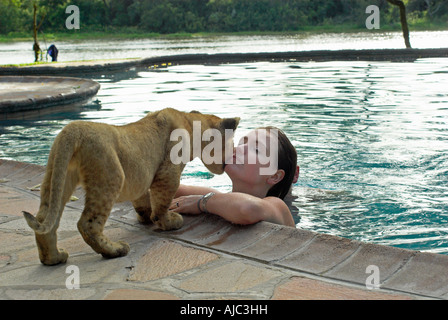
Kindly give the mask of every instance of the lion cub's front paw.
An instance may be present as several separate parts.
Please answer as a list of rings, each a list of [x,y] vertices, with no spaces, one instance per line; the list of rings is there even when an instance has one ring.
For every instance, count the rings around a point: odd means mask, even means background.
[[[129,252],[130,251],[130,247],[126,242],[122,241],[117,241],[119,242],[112,242],[112,248],[107,251],[101,252],[102,256],[105,258],[109,259],[126,256]]]
[[[172,230],[180,229],[183,225],[183,217],[178,213],[172,211],[168,211],[164,216],[160,217],[155,217],[154,222],[156,226],[165,231]]]

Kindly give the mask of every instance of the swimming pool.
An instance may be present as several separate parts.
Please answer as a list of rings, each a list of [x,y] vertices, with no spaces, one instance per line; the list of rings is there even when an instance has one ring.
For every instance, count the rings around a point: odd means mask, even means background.
[[[172,66],[163,69],[124,73],[111,78],[101,77],[95,79],[103,85],[95,101],[78,112],[53,115],[44,119],[0,122],[0,157],[44,165],[53,139],[63,126],[76,119],[92,120],[114,124],[122,124],[137,120],[148,112],[168,107],[186,111],[196,110],[224,117],[237,115],[242,119],[236,134],[237,139],[253,128],[272,124],[285,131],[298,151],[301,174],[292,191],[292,201],[297,227],[359,240],[417,250],[448,254],[448,90],[448,59],[435,59],[421,59],[411,63],[369,62],[289,62],[275,63],[263,62],[212,66],[194,65]],[[230,190],[230,180],[225,176],[212,176],[198,160],[186,166],[181,183],[213,186],[223,191]]]

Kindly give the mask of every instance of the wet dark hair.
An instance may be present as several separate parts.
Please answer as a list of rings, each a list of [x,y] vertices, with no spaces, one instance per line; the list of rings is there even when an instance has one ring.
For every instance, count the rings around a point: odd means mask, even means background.
[[[278,169],[284,170],[285,174],[283,179],[270,188],[266,196],[273,196],[282,199],[288,194],[295,176],[297,165],[297,152],[295,148],[290,141],[286,135],[282,130],[272,126],[266,126],[268,127],[259,128],[257,129],[277,130],[278,134]]]

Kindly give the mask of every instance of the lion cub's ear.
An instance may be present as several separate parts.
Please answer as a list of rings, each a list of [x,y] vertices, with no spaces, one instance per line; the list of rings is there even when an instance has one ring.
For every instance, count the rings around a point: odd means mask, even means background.
[[[193,110],[189,113],[192,113],[201,114],[201,112],[194,110]]]
[[[222,120],[221,124],[221,128],[225,129],[229,129],[236,130],[237,127],[239,123],[240,119],[239,117],[234,117],[236,118],[226,118]]]

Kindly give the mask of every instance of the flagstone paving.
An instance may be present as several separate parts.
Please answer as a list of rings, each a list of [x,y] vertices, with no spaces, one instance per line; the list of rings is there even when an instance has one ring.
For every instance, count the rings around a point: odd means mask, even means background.
[[[59,245],[70,253],[67,263],[49,267],[40,264],[33,233],[21,215],[22,210],[36,213],[39,203],[38,185],[43,178],[44,168],[36,165],[4,160],[0,160],[0,299],[77,299],[136,300],[247,299],[251,300],[366,299],[378,300],[387,299],[448,299],[448,256],[400,249],[366,243],[272,224],[264,222],[244,227],[233,225],[213,215],[185,216],[185,225],[178,231],[165,232],[138,223],[132,207],[129,203],[116,204],[106,226],[105,232],[113,241],[122,240],[130,244],[131,250],[126,257],[108,260],[97,254],[85,243],[77,230],[76,224],[83,207],[83,191],[78,189],[75,193],[79,200],[68,202],[58,231]],[[366,284],[372,279],[370,272],[366,272],[368,265],[375,265],[379,268],[378,289],[367,289]]]

